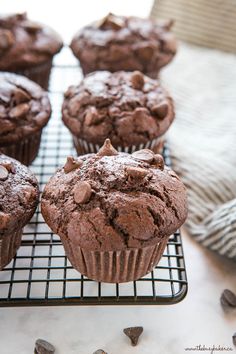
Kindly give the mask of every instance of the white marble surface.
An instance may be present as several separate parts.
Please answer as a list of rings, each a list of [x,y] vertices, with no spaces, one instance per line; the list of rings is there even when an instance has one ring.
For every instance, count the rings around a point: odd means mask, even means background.
[[[34,342],[36,338],[41,337],[47,339],[56,346],[56,354],[92,354],[97,348],[103,348],[108,354],[156,354],[160,353],[171,354],[181,354],[186,352],[185,347],[194,347],[200,344],[208,346],[213,345],[227,346],[233,348],[231,336],[236,330],[236,311],[225,315],[218,301],[223,288],[230,288],[236,291],[236,264],[217,257],[209,251],[203,249],[188,237],[184,236],[184,242],[189,284],[189,291],[186,299],[177,305],[167,306],[159,306],[85,307],[53,307],[0,309],[0,354],[29,354],[33,353]],[[131,347],[127,338],[123,335],[122,330],[126,326],[141,325],[145,328],[138,347]]]

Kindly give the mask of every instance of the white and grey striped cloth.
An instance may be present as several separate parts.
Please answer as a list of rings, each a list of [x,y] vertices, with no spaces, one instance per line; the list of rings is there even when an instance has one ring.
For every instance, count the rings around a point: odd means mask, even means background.
[[[188,0],[156,0],[151,13],[151,18],[172,18],[176,20],[175,32],[180,39],[203,46],[199,47],[181,43],[176,59],[162,73],[162,78],[175,99],[177,116],[175,122],[169,132],[169,140],[174,168],[181,177],[188,189],[189,203],[189,215],[186,224],[187,230],[194,238],[205,246],[220,254],[236,260],[236,55],[202,47],[205,46],[225,50],[236,54],[236,0],[219,1],[221,0],[198,1]]]

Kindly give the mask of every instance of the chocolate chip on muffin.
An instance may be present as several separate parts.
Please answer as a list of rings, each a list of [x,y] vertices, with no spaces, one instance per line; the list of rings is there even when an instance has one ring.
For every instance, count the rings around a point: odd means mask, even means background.
[[[68,173],[82,166],[83,162],[82,160],[75,159],[71,156],[67,157],[67,160],[65,165],[64,168],[65,173]]]
[[[145,19],[134,17],[117,16],[113,14],[108,14],[105,18],[82,28],[74,37],[70,46],[75,56],[79,59],[84,75],[97,70],[107,70],[114,72],[121,70],[130,71],[138,70],[151,77],[156,78],[161,68],[169,63],[173,58],[177,50],[176,40],[174,36],[170,31],[174,21],[156,22],[149,19]]]

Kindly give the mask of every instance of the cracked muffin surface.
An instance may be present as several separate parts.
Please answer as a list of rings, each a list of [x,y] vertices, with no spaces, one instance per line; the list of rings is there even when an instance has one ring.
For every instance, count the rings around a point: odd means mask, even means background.
[[[39,197],[39,191],[37,179],[34,175],[28,168],[17,161],[3,154],[0,154],[0,238],[10,236],[6,234],[20,229],[30,220],[34,213],[38,203]]]
[[[45,187],[42,198],[42,212],[46,221],[53,231],[78,246],[84,249],[105,251],[144,247],[155,244],[168,237],[182,225],[187,215],[187,200],[185,187],[176,174],[169,168],[164,165],[162,156],[154,153],[150,150],[146,149],[135,152],[131,155],[126,153],[119,153],[115,150],[107,139],[97,154],[88,154],[75,159],[70,156],[64,167],[58,170]]]
[[[108,70],[114,72],[121,70],[130,71],[139,70],[152,77],[156,77],[160,69],[171,61],[177,50],[177,45],[176,40],[171,31],[173,23],[171,20],[158,22],[143,18],[133,17],[117,16],[109,13],[106,17],[83,28],[74,36],[70,46],[74,54],[79,60],[84,74],[98,70]]]
[[[23,76],[1,71],[0,76],[0,145],[2,146],[19,141],[41,130],[47,123],[51,114],[51,107],[47,93],[37,84]]]
[[[25,69],[46,62],[53,57],[53,55],[60,51],[62,45],[62,41],[59,35],[49,27],[33,21],[29,20],[26,13],[18,13],[20,14],[2,15],[0,17],[0,70],[5,71],[14,71],[20,69]]]
[[[130,72],[121,71],[114,73],[106,71],[97,71],[86,76],[78,86],[70,86],[66,93],[62,109],[62,118],[65,124],[74,136],[83,139],[88,142],[101,146],[106,138],[110,138],[111,142],[115,147],[136,145],[148,142],[163,135],[174,120],[174,105],[172,99],[168,93],[160,84],[159,80],[152,79],[144,75],[140,71]]]

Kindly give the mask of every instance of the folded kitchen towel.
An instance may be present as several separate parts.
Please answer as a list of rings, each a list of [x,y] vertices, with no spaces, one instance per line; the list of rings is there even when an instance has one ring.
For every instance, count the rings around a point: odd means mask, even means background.
[[[169,139],[174,169],[180,174],[188,189],[189,199],[189,215],[186,226],[190,234],[205,246],[223,255],[236,260],[236,55],[236,0],[198,0],[155,0],[150,16],[154,19],[167,19],[171,18],[175,20],[174,31],[179,39],[198,46],[180,44],[179,53],[173,63],[164,70],[162,77],[175,98],[176,104],[177,118],[169,134]],[[204,48],[205,47],[217,49],[216,50]]]
[[[176,103],[176,120],[169,132],[169,138],[173,167],[182,178],[188,189],[189,201],[189,215],[186,226],[190,234],[205,246],[221,254],[236,260],[236,55],[225,53],[210,49],[202,48],[181,43],[176,60],[163,72],[162,78],[172,94]]]

